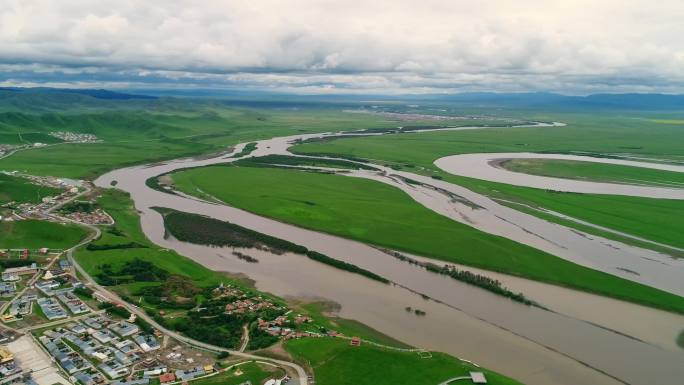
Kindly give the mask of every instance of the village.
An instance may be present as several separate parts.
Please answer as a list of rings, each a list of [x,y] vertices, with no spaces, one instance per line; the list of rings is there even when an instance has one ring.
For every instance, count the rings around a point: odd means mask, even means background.
[[[65,218],[75,222],[91,225],[99,225],[114,224],[113,219],[105,211],[93,204],[92,200],[80,201],[75,200],[82,196],[86,196],[94,189],[89,183],[85,182],[60,178],[38,176],[23,174],[16,172],[4,172],[4,174],[24,179],[35,185],[48,187],[61,190],[59,194],[52,196],[45,196],[37,203],[23,202],[25,203],[8,202],[2,205],[3,208],[11,210],[11,215],[0,216],[0,220],[9,221],[28,219],[37,219],[61,221]],[[55,216],[53,212],[59,212],[59,217]]]
[[[241,375],[240,366],[249,361],[221,360],[213,353],[191,347],[152,327],[146,322],[127,311],[121,303],[114,302],[105,294],[92,289],[78,278],[74,268],[62,251],[43,249],[33,251],[18,249],[1,251],[0,259],[17,261],[17,266],[4,269],[1,274],[0,293],[3,301],[0,311],[0,343],[7,344],[0,349],[0,384],[21,383],[43,385],[45,380],[36,381],[31,376],[33,369],[22,366],[14,351],[31,351],[32,361],[42,362],[39,366],[50,367],[50,384],[59,383],[134,385],[187,383],[230,371],[231,375]],[[273,316],[255,319],[256,329],[278,340],[284,340],[309,337],[342,336],[334,331],[322,332],[310,316],[297,313],[263,295],[244,290],[236,286],[222,283],[211,291],[214,301],[220,301],[224,314],[251,316],[258,314],[269,314]],[[267,383],[273,385],[286,383],[290,377],[284,374]],[[351,345],[358,346],[361,341],[352,338]]]

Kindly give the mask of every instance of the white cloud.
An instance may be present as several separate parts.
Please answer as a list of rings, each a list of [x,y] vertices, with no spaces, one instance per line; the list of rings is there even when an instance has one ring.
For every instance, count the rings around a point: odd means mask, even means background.
[[[552,0],[482,1],[440,0],[314,1],[298,0],[222,1],[144,0],[57,1],[45,0],[0,0],[0,64],[22,66],[27,76],[37,68],[62,68],[65,74],[84,66],[90,75],[100,73],[112,77],[129,77],[128,82],[143,82],[153,76],[179,80],[212,79],[222,84],[294,87],[348,88],[408,91],[451,88],[514,89],[595,90],[598,80],[607,89],[668,89],[684,87],[684,3],[680,0],[661,0],[656,3],[633,0]]]

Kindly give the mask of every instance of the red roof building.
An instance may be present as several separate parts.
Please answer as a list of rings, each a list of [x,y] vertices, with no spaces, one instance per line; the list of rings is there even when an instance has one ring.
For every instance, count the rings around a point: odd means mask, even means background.
[[[159,378],[160,383],[166,383],[175,381],[175,375],[172,373],[164,373],[166,374],[162,374]]]

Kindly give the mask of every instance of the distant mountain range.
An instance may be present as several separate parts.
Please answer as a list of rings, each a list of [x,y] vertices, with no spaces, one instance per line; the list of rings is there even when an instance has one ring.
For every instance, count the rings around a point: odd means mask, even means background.
[[[38,87],[34,88],[0,87],[0,101],[20,103],[25,107],[35,100],[38,104],[50,102],[53,108],[70,101],[81,103],[96,103],[96,99],[109,102],[126,101],[152,101],[156,99],[181,98],[210,99],[214,98],[240,105],[261,104],[271,105],[304,104],[320,103],[353,105],[358,103],[367,104],[372,100],[381,103],[385,101],[389,102],[453,104],[476,107],[537,108],[564,109],[665,110],[684,110],[684,95],[639,93],[609,94],[594,94],[586,96],[571,96],[552,93],[535,92],[531,93],[496,93],[492,92],[447,94],[407,95],[297,95],[273,92],[242,90],[214,90],[192,89],[166,90],[129,90],[123,92],[100,89],[73,89]]]
[[[40,87],[30,88],[8,87],[0,87],[0,91],[29,94],[75,94],[88,96],[99,99],[119,100],[140,99],[157,99],[158,97],[154,96],[123,93],[102,89],[78,89],[56,88]]]

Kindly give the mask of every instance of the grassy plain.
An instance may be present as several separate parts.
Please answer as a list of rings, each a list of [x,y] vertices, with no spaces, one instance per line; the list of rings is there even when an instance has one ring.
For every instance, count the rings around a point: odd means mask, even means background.
[[[26,248],[33,249],[45,247],[59,249],[65,249],[76,245],[87,236],[88,232],[85,228],[72,224],[61,224],[53,222],[33,220],[23,220],[10,222],[4,221],[0,222],[0,248]]]
[[[287,108],[262,109],[231,106],[227,104],[187,100],[182,103],[161,100],[157,102],[146,101],[137,103],[131,102],[113,107],[109,104],[99,110],[88,109],[65,112],[32,113],[26,112],[0,112],[0,144],[27,144],[28,134],[44,139],[50,131],[66,131],[96,135],[102,143],[57,143],[49,146],[18,151],[14,155],[0,160],[0,170],[19,170],[30,174],[92,179],[101,174],[113,169],[131,165],[220,151],[231,145],[242,142],[301,133],[359,129],[396,127],[397,123],[375,115],[346,113],[342,111],[319,105],[301,109]]]
[[[504,168],[511,171],[536,175],[601,182],[607,182],[628,184],[651,185],[666,187],[684,187],[684,173],[618,165],[604,164],[580,161],[533,159],[511,159],[500,164]]]
[[[684,159],[684,147],[678,144],[684,141],[684,125],[658,124],[643,119],[623,118],[605,118],[594,116],[572,114],[553,117],[568,123],[566,127],[513,128],[389,135],[380,137],[348,138],[294,146],[293,151],[304,154],[325,154],[363,158],[409,171],[427,175],[434,175],[491,197],[514,201],[536,207],[542,207],[592,223],[630,234],[677,247],[684,247],[684,240],[680,235],[684,230],[684,222],[680,218],[684,212],[684,201],[585,194],[560,194],[549,191],[515,186],[456,176],[443,172],[434,166],[433,161],[444,156],[463,153],[488,152],[545,152],[603,154],[638,154],[661,159],[679,160]]]
[[[60,193],[60,190],[54,188],[32,184],[28,180],[18,177],[1,173],[0,174],[0,204],[2,204],[13,201],[20,203],[39,203],[43,197],[56,195]]]
[[[500,237],[485,233],[437,214],[415,202],[402,191],[376,181],[326,174],[274,168],[255,167],[212,166],[181,171],[171,175],[178,189],[190,194],[198,194],[198,189],[233,206],[300,226],[334,234],[368,243],[444,260],[544,281],[684,313],[684,298],[673,295],[574,264],[525,245]]]
[[[297,361],[310,365],[314,370],[316,383],[328,385],[367,385],[392,384],[434,385],[454,377],[468,375],[469,371],[484,371],[489,384],[509,385],[520,384],[517,381],[477,367],[441,353],[432,353],[432,358],[421,358],[416,352],[401,352],[382,349],[363,344],[359,347],[353,347],[345,340],[327,338],[323,339],[306,339],[288,341],[285,348]]]
[[[98,201],[99,205],[109,213],[116,221],[115,228],[103,227],[102,237],[91,243],[95,245],[109,245],[126,244],[132,242],[139,244],[139,248],[96,250],[79,249],[75,256],[80,265],[91,275],[97,275],[100,271],[99,266],[105,263],[112,265],[115,271],[126,263],[136,258],[148,261],[172,274],[182,275],[190,278],[200,286],[218,285],[226,277],[203,266],[170,250],[160,248],[149,241],[145,236],[140,226],[139,216],[127,195],[119,190],[110,189],[105,191]],[[127,289],[133,289],[138,287],[131,287]]]
[[[236,283],[221,273],[212,271],[172,251],[159,248],[147,240],[141,230],[137,213],[127,195],[117,190],[110,189],[105,191],[98,203],[116,219],[116,227],[111,231],[105,230],[101,239],[95,241],[99,245],[135,242],[147,248],[94,251],[82,249],[76,254],[77,261],[90,273],[94,275],[101,271],[98,266],[105,262],[117,267],[134,258],[139,258],[150,262],[172,273],[189,277],[199,286],[204,287],[216,285],[220,282]],[[433,353],[433,359],[427,360],[420,359],[416,354],[398,353],[387,350],[364,347],[361,351],[369,351],[361,355],[345,353],[348,343],[344,341],[320,338],[293,341],[293,349],[287,349],[299,359],[306,360],[331,353],[342,353],[341,359],[329,356],[316,372],[323,380],[338,373],[345,374],[356,369],[361,373],[370,370],[371,359],[381,363],[397,362],[398,366],[417,365],[420,371],[449,374],[453,371],[460,373],[471,366],[445,354]],[[337,318],[327,318],[324,306],[319,303],[295,305],[298,311],[311,315],[318,325],[350,335],[357,335],[365,339],[394,346],[404,347],[405,345],[375,330],[355,321]],[[265,379],[273,376],[273,372],[268,368],[252,363],[239,366],[244,373],[237,377],[234,370],[202,380],[197,381],[198,385],[231,384],[238,385],[248,380],[255,384],[260,384]],[[155,284],[148,282],[139,282],[113,288],[124,294],[135,292],[145,285]],[[495,384],[518,384],[516,382],[485,370]],[[393,383],[373,375],[374,384]],[[335,380],[325,381],[319,379],[318,383],[335,384]],[[401,378],[398,374],[391,374],[390,378]],[[283,375],[278,371],[277,377]],[[331,349],[331,342],[335,344]]]
[[[229,370],[210,377],[191,382],[195,385],[236,385],[243,384],[247,381],[254,385],[261,384],[270,378],[280,378],[284,375],[284,371],[267,365],[262,365],[252,362],[248,362]],[[240,375],[236,375],[238,368],[242,374]]]

